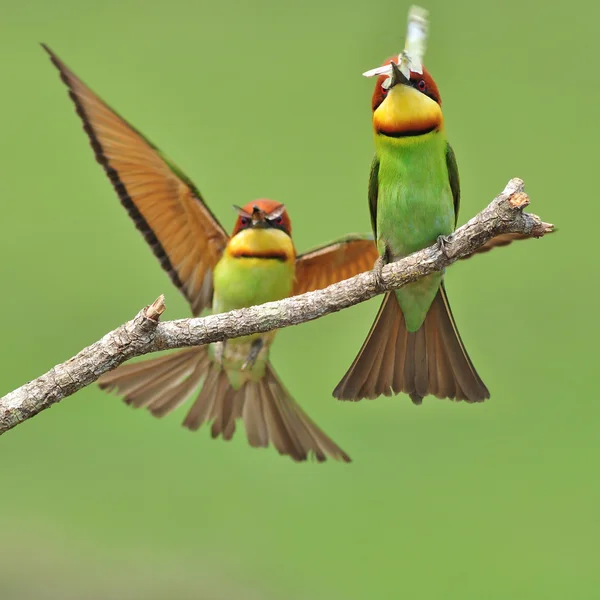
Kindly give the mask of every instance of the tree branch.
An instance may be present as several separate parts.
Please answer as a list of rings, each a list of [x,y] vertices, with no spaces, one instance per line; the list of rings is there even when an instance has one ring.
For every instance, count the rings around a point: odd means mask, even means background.
[[[104,373],[134,357],[162,350],[201,345],[256,333],[261,333],[310,321],[365,301],[386,291],[402,287],[431,273],[442,270],[460,258],[470,255],[495,236],[505,233],[517,233],[538,237],[553,231],[553,225],[543,222],[535,215],[522,212],[529,203],[522,179],[512,179],[501,194],[494,199],[489,206],[455,232],[443,246],[436,244],[384,267],[380,281],[372,272],[366,272],[323,289],[279,301],[201,318],[190,318],[159,323],[159,318],[165,309],[163,296],[144,309],[132,320],[122,325],[66,362],[56,366],[47,373],[0,398],[0,435],[52,405],[95,381]]]

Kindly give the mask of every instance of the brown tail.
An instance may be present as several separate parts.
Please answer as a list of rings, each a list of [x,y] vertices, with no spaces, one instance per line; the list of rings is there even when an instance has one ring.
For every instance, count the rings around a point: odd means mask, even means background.
[[[464,347],[455,324],[443,285],[442,284],[420,329],[413,333],[407,332],[403,315],[394,292],[387,293],[368,336],[354,362],[333,392],[334,397],[345,400],[373,399],[381,395],[390,396],[402,392],[407,393],[415,404],[421,404],[423,398],[428,395],[470,402],[480,402],[489,397],[489,392],[477,373]]]
[[[201,390],[182,424],[191,430],[197,430],[203,423],[212,422],[211,434],[213,438],[220,436],[229,441],[233,436],[237,419],[243,419],[249,444],[254,447],[267,447],[270,440],[281,455],[289,455],[294,461],[305,461],[312,452],[317,461],[322,462],[329,457],[350,463],[350,457],[334,443],[304,412],[281,383],[271,365],[267,364],[265,376],[257,381],[248,381],[238,390],[234,389],[221,365],[210,358],[206,346],[179,351],[162,357],[119,367],[101,377],[98,383],[102,389],[115,390],[124,397],[125,402],[137,408],[146,407],[154,416],[161,417],[173,411],[189,398],[204,378]]]

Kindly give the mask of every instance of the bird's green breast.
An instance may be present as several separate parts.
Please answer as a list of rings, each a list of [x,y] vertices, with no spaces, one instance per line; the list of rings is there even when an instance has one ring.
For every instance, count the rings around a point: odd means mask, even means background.
[[[447,142],[444,133],[436,131],[422,136],[407,138],[390,138],[376,134],[376,147],[379,164],[377,198],[377,242],[381,254],[387,248],[393,261],[433,244],[440,235],[449,235],[454,230],[455,214],[446,161],[446,150]],[[416,331],[422,324],[442,280],[442,274],[434,274],[401,289],[396,292],[409,331]]]
[[[216,312],[225,312],[281,299],[289,296],[293,283],[295,271],[295,262],[291,260],[282,260],[274,258],[234,257],[224,254],[214,270],[214,298],[213,307]]]
[[[220,313],[282,299],[289,296],[292,290],[295,273],[295,261],[269,258],[243,258],[233,257],[225,253],[215,268],[213,276],[214,291],[213,312]],[[228,340],[223,349],[214,344],[210,353],[222,362],[232,385],[237,389],[248,379],[258,379],[263,376],[269,352],[269,348],[276,331],[265,334],[258,334]],[[263,338],[264,346],[252,368],[245,371],[240,370],[250,353],[252,342],[258,338]]]

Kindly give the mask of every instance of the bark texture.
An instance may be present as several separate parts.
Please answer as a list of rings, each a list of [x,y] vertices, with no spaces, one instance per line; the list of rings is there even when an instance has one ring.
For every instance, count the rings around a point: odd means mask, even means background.
[[[540,218],[523,210],[529,203],[522,180],[516,178],[509,181],[504,190],[486,208],[460,228],[442,244],[435,244],[383,268],[380,279],[372,272],[366,272],[323,289],[278,301],[248,308],[200,318],[181,319],[160,323],[159,318],[165,309],[164,296],[159,297],[153,304],[141,310],[135,318],[114,330],[64,363],[57,365],[45,374],[0,398],[0,435],[66,397],[94,382],[104,373],[134,357],[162,350],[201,345],[255,333],[260,333],[306,322],[363,302],[386,291],[399,288],[433,272],[442,270],[457,260],[471,254],[492,238],[503,233],[518,233],[538,238],[553,231],[553,225],[542,222]]]

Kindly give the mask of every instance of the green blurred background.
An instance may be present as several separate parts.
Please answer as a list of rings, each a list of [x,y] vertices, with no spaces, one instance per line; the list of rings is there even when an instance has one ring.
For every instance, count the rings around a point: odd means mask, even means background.
[[[476,600],[594,598],[600,593],[600,485],[598,475],[600,401],[591,380],[597,354],[596,280],[593,237],[597,215],[597,97],[600,87],[590,58],[600,16],[599,4],[587,1],[570,11],[566,5],[525,0],[496,3],[432,0],[428,64],[442,91],[448,134],[457,154],[463,189],[461,223],[485,206],[513,175],[524,178],[536,213],[559,226],[560,233],[546,240],[525,242],[451,268],[446,279],[454,313],[471,356],[493,397],[477,407],[432,399],[415,408],[405,396],[355,404],[334,402],[330,393],[362,343],[380,299],[280,334],[274,349],[274,366],[300,403],[354,459],[353,464],[296,464],[273,451],[251,450],[239,432],[233,442],[212,441],[206,428],[193,435],[179,426],[184,411],[160,421],[90,387],[0,438],[0,598],[273,600],[400,598]],[[359,75],[402,47],[408,3],[361,1],[155,2],[34,1],[4,4],[0,34],[2,93],[0,264],[3,309],[1,395],[46,371],[126,320],[164,291],[170,318],[188,316],[187,308],[128,218],[92,154],[64,87],[37,42],[46,41],[78,75],[168,154],[192,178],[227,229],[234,220],[231,206],[265,195],[286,202],[294,222],[295,241],[300,251],[350,231],[369,231],[366,186],[372,151],[370,99],[373,84]]]

